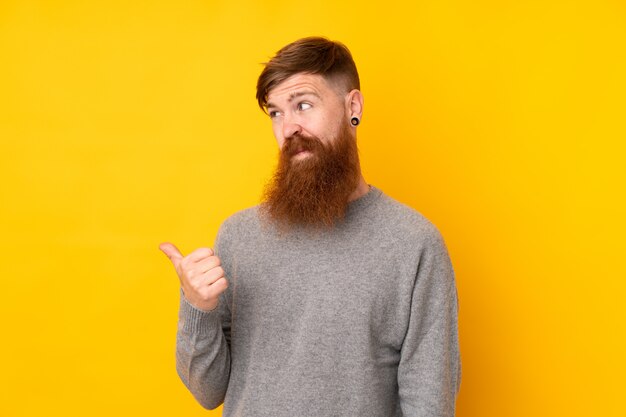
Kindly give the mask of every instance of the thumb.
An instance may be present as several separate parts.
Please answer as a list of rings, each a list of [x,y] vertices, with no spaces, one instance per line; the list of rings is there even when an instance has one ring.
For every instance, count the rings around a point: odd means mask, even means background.
[[[159,245],[159,249],[168,257],[176,268],[181,259],[182,261],[183,256],[176,246],[168,242],[164,242]]]

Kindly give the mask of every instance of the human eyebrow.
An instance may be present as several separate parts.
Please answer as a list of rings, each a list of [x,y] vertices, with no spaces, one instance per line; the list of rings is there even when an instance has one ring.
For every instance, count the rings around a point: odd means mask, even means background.
[[[320,95],[313,91],[310,91],[306,90],[304,91],[300,91],[292,92],[289,97],[288,101],[291,102],[295,98],[307,95],[311,95],[316,97],[321,100],[321,99]]]
[[[315,91],[305,90],[303,91],[297,91],[290,93],[290,95],[288,99],[288,102],[292,102],[295,98],[307,95],[311,95],[319,99],[320,100],[322,100],[321,96],[317,93]],[[267,102],[265,106],[266,110],[269,111],[273,108],[278,108],[278,106],[271,102]]]

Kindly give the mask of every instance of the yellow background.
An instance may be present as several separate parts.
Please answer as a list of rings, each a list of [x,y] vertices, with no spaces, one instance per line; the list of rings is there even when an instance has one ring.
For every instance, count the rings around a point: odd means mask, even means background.
[[[267,117],[256,107],[254,87],[262,64],[285,44],[303,36],[321,34],[348,44],[360,70],[366,109],[358,136],[366,180],[423,213],[439,227],[448,245],[457,276],[463,373],[457,416],[624,416],[625,265],[626,7],[622,1],[387,1],[383,2],[203,1],[3,1],[0,5],[1,275],[0,416],[215,416],[199,407],[175,374],[174,351],[179,285],[169,261],[156,249],[160,241],[172,240],[186,252],[212,243],[219,224],[234,211],[256,204],[274,165],[277,150]]]

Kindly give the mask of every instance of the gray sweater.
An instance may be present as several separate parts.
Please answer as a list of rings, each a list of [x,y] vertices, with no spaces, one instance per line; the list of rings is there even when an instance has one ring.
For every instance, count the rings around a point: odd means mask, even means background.
[[[350,203],[345,221],[331,231],[315,234],[301,229],[282,236],[259,221],[258,206],[235,213],[220,226],[214,249],[221,261],[230,285],[214,311],[206,312],[195,308],[181,295],[176,354],[177,371],[184,384],[204,407],[212,409],[224,402],[223,417],[388,416],[453,416],[460,382],[460,361],[457,326],[457,295],[453,268],[444,242],[437,228],[418,212],[390,198],[374,186],[367,194]]]

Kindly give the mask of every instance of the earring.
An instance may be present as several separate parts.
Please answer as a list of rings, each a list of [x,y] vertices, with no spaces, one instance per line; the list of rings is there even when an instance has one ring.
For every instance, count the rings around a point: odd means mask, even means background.
[[[352,117],[350,123],[354,126],[356,126],[360,124],[360,120],[359,118],[355,116],[356,117]]]

